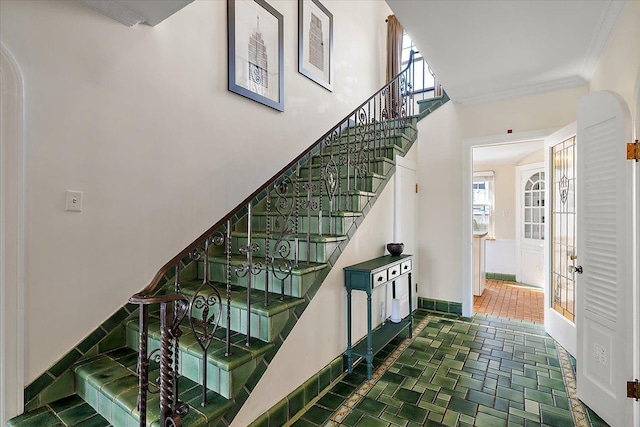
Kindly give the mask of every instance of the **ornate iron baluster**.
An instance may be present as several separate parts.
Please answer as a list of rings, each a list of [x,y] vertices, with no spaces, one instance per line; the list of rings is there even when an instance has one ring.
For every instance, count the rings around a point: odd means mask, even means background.
[[[178,426],[182,425],[181,420],[188,410],[186,406],[177,407],[178,398],[177,394],[177,371],[173,371],[174,343],[175,339],[180,333],[179,325],[183,318],[186,312],[186,305],[185,301],[176,300],[180,311],[174,311],[174,301],[163,302],[160,306],[160,326],[161,340],[160,363],[160,402],[161,426],[167,426],[171,425]]]
[[[299,212],[295,212],[294,221],[294,225],[293,232],[295,236],[294,259],[294,264],[297,268],[299,264]],[[299,187],[300,179],[300,163],[298,163],[296,170],[296,184],[294,188],[294,201],[291,205],[297,207],[299,202],[300,186]],[[319,225],[320,235],[322,228],[322,221]],[[309,163],[312,163],[312,157],[310,153],[309,158]]]
[[[227,311],[226,317],[227,321],[225,339],[225,356],[228,357],[232,354],[231,351],[230,335],[231,327],[231,253],[232,249],[231,240],[231,219],[228,218],[226,228],[226,248],[225,252],[226,258],[226,295],[227,301],[226,305]]]
[[[265,262],[269,264],[270,246],[271,241],[270,226],[270,214],[271,196],[270,187],[267,187],[266,204],[266,227],[265,246],[264,250],[265,254]],[[265,267],[264,272],[265,278],[264,301],[264,305],[267,306],[269,305],[269,269]]]
[[[303,189],[307,191],[307,196],[305,201],[301,207],[306,210],[307,217],[307,221],[306,246],[307,244],[306,253],[306,257],[307,265],[310,261],[311,233],[311,211],[319,209],[319,202],[313,200],[313,192],[317,190],[317,185],[312,182],[311,170],[309,170],[309,174],[307,178],[307,182],[303,184]],[[322,166],[322,160],[321,163]]]
[[[285,279],[290,276],[293,268],[290,258],[292,254],[292,250],[290,241],[286,239],[286,235],[296,232],[296,226],[298,213],[298,203],[296,197],[299,181],[295,185],[290,177],[284,177],[274,188],[277,197],[276,202],[276,207],[277,217],[282,226],[274,244],[273,254],[269,261],[269,269],[274,278],[281,281],[280,299],[283,300],[285,295]],[[297,242],[294,251],[297,252]],[[297,260],[297,255],[295,252],[294,256]],[[292,196],[289,202],[289,195]],[[278,260],[275,259],[277,254]]]
[[[137,371],[138,371],[139,388],[138,401],[137,406],[140,416],[140,426],[146,426],[147,402],[148,378],[148,359],[147,355],[148,349],[148,304],[140,304],[139,311],[139,351]]]
[[[250,347],[251,331],[251,300],[252,278],[255,275],[259,274],[263,269],[262,264],[258,263],[254,265],[253,258],[253,252],[257,252],[259,249],[259,245],[252,242],[252,202],[247,203],[247,245],[239,248],[240,253],[246,256],[246,263],[239,266],[235,267],[235,273],[240,278],[245,277],[247,278],[246,285],[246,307],[247,311],[246,332],[246,340],[245,345]]]

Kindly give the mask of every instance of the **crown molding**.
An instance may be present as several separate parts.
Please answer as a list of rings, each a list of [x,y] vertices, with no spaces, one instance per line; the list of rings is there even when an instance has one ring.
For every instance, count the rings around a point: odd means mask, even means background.
[[[534,84],[524,85],[519,87],[496,92],[487,93],[474,96],[457,99],[456,101],[464,105],[474,105],[537,94],[548,92],[585,86],[589,83],[582,76],[574,76],[547,81]]]
[[[601,55],[604,50],[622,10],[627,1],[617,1],[609,0],[601,15],[596,27],[593,38],[591,41],[582,69],[582,74],[586,79],[590,79],[594,72]]]

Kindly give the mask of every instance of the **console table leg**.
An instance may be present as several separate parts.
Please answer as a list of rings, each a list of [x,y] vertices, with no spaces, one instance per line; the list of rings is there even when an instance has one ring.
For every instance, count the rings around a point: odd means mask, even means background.
[[[348,373],[351,374],[353,370],[352,363],[353,365],[352,354],[352,341],[351,318],[352,314],[351,293],[350,288],[347,292],[347,330],[348,334],[347,338],[348,340],[347,355]]]
[[[408,281],[409,311],[409,338],[413,338],[413,319],[412,298],[412,274],[410,271],[408,274]]]
[[[367,292],[367,352],[366,356],[367,366],[367,374],[369,381],[372,377],[373,352],[372,341],[372,297],[371,292]]]

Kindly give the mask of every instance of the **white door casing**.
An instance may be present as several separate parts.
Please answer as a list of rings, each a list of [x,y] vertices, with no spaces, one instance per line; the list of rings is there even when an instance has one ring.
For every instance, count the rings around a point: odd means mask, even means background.
[[[472,222],[472,193],[473,171],[473,148],[477,147],[501,145],[505,144],[535,141],[542,139],[553,133],[556,129],[545,129],[532,131],[462,139],[462,216],[461,230],[462,240],[461,263],[463,285],[462,286],[462,306],[463,316],[469,317],[473,315],[472,262],[473,237]]]
[[[577,392],[580,399],[613,427],[625,427],[633,425],[633,399],[626,399],[626,381],[631,380],[633,373],[633,243],[632,162],[626,160],[626,144],[631,138],[630,113],[622,98],[613,92],[599,91],[584,96],[578,103],[577,136],[578,215],[577,220],[578,248],[577,253],[583,273],[577,275],[577,296],[576,321],[578,345],[577,352]]]
[[[24,280],[24,214],[23,203],[24,193],[23,162],[23,80],[18,65],[4,45],[0,42],[0,361],[0,422],[4,425],[7,420],[23,412],[24,366],[24,308],[23,304]]]
[[[517,207],[516,214],[516,281],[540,287],[544,287],[545,278],[544,273],[544,239],[530,239],[525,236],[525,229],[523,224],[525,219],[524,206],[525,202],[524,197],[525,185],[532,176],[539,172],[545,173],[544,163],[535,163],[528,165],[520,166],[516,167],[517,180],[516,181],[519,185],[516,191],[516,203]],[[547,200],[546,189],[544,192],[544,199]],[[543,203],[542,208],[546,208]]]
[[[417,164],[402,157],[398,156],[396,162],[394,197],[394,241],[405,243],[404,253],[415,255],[412,270],[412,278],[413,282],[412,303],[413,309],[417,308],[418,297],[415,288],[415,281],[418,276],[418,266],[416,262],[418,258],[418,248],[416,239],[417,231],[417,196],[415,190],[415,186],[417,182]],[[409,314],[407,278],[396,282],[396,296],[400,301],[400,315],[403,319]]]
[[[551,147],[576,136],[577,125],[575,122],[554,133],[545,139],[545,176],[547,196],[546,197],[547,202],[545,208],[545,218],[548,218],[545,234],[544,247],[544,256],[546,261],[544,265],[545,285],[545,290],[544,294],[545,302],[545,331],[551,336],[574,357],[577,355],[577,337],[576,324],[565,317],[552,308],[552,285],[553,281],[551,268],[552,264],[552,252],[550,247],[552,238],[552,229],[553,225],[551,208],[553,204],[552,199],[554,190],[553,177],[551,171]],[[580,180],[579,173],[576,180]],[[580,145],[580,140],[575,143]]]
[[[635,343],[634,350],[633,378],[640,378],[640,163],[635,162],[633,166],[633,173],[634,177],[633,182],[634,208],[635,228],[633,234],[635,239],[634,244],[635,256],[633,276],[634,276],[635,299],[633,312],[634,338]],[[634,140],[640,140],[640,66],[639,68],[636,80],[635,95],[636,100],[634,122]],[[640,402],[636,402],[633,406],[633,415],[634,425],[640,425]]]

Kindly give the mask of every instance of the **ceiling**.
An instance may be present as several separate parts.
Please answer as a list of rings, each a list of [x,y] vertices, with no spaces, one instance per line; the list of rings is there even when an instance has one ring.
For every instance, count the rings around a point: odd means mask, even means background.
[[[481,170],[489,167],[509,165],[517,165],[528,156],[536,152],[541,152],[544,148],[544,140],[531,141],[515,143],[507,143],[499,145],[476,147],[473,148],[473,170]]]
[[[80,2],[101,13],[119,22],[128,26],[133,26],[140,23],[145,23],[153,27],[195,0],[80,0]]]
[[[466,104],[474,104],[585,85],[590,80],[600,55],[603,50],[625,2],[606,0],[557,0],[553,1],[535,0],[451,0],[447,1],[429,0],[386,0],[394,13],[410,35],[452,100]]]

